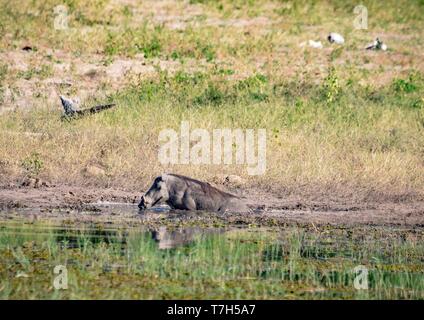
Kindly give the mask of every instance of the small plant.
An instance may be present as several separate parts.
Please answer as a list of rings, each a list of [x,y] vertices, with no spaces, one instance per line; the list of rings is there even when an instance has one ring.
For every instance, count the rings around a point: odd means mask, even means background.
[[[27,171],[28,175],[33,177],[38,176],[44,166],[44,164],[39,153],[35,152],[33,152],[30,156],[24,159],[21,164],[23,168]]]
[[[334,67],[331,67],[327,76],[324,80],[324,86],[323,84],[325,95],[326,101],[327,103],[331,103],[335,101],[338,97],[340,93],[341,89],[337,75]]]
[[[232,75],[236,72],[234,70],[230,69],[221,69],[217,70],[217,73],[223,75]]]
[[[142,51],[144,54],[145,58],[150,58],[157,57],[160,53],[162,49],[162,48],[161,44],[159,40],[155,35],[150,42],[148,42],[142,46],[140,46],[136,45],[139,51]]]
[[[192,74],[182,71],[178,71],[174,76],[174,80],[179,84],[187,84],[185,85],[192,84],[198,84],[202,82],[205,78],[205,74],[198,72],[196,72]]]
[[[111,56],[113,56],[117,54],[118,52],[118,48],[117,41],[113,34],[110,31],[107,35],[106,43],[105,48],[104,50],[106,55]]]
[[[217,105],[221,104],[224,99],[225,96],[223,92],[215,85],[211,83],[209,83],[207,88],[206,89],[201,95],[196,98],[195,99],[195,103],[199,105],[205,105],[210,104]]]
[[[252,76],[237,83],[236,87],[238,91],[247,91],[247,95],[251,100],[256,101],[267,101],[269,97],[266,91],[266,85],[268,82],[268,78],[264,75],[260,74],[256,74]]]
[[[411,105],[412,108],[421,109],[419,108],[424,108],[424,98],[419,98],[421,99],[414,100]]]
[[[133,15],[133,13],[131,9],[128,5],[125,5],[122,9],[122,14],[126,17],[132,17]]]
[[[174,60],[182,59],[180,58],[182,57],[180,52],[174,50],[171,54],[170,57]]]
[[[214,60],[216,56],[216,54],[212,46],[210,45],[205,45],[201,50],[201,52],[204,58],[205,58],[207,62],[210,62]]]
[[[256,74],[239,82],[237,86],[239,90],[248,89],[257,89],[261,87],[264,84],[268,82],[268,80],[266,76],[261,74]]]

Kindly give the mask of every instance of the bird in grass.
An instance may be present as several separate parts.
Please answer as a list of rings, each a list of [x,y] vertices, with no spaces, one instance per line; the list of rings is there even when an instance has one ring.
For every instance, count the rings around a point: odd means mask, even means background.
[[[308,42],[303,42],[298,46],[303,47],[305,47],[307,45],[312,48],[318,49],[322,49],[323,47],[322,43],[321,42],[321,41],[308,40]]]
[[[75,105],[77,102],[60,95],[59,97],[60,97],[61,102],[64,109],[64,115],[67,116],[71,116],[76,114],[78,110]]]
[[[63,117],[68,118],[79,116],[84,116],[84,115],[96,113],[100,111],[108,109],[116,105],[112,103],[113,104],[98,105],[87,109],[81,110],[77,108],[78,101],[67,98],[61,95],[59,96],[64,110],[64,114]]]
[[[330,33],[327,38],[330,43],[343,44],[345,41],[342,35],[341,35],[337,33]]]
[[[386,51],[387,49],[387,45],[382,42],[379,38],[376,38],[376,39],[373,43],[366,47],[366,50],[381,50]]]

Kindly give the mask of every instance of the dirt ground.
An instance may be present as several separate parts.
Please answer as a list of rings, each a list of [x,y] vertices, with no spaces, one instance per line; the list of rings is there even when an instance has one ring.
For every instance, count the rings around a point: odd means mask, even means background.
[[[163,224],[238,225],[270,226],[305,225],[312,227],[329,225],[336,226],[383,226],[416,228],[424,227],[424,201],[419,198],[391,199],[377,199],[365,201],[358,201],[354,199],[344,199],[340,197],[315,199],[310,196],[288,195],[277,194],[254,188],[235,190],[238,194],[242,194],[254,212],[247,214],[225,214],[205,213],[171,212],[162,209],[146,212],[139,212],[136,205],[142,192],[130,192],[122,190],[65,186],[54,186],[52,187],[4,187],[0,191],[0,220],[19,219],[55,219],[73,221],[142,224]]]

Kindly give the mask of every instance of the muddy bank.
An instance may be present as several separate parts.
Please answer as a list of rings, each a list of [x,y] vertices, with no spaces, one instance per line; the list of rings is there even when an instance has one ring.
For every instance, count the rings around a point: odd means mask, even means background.
[[[282,226],[290,224],[307,225],[313,227],[323,225],[351,226],[356,225],[378,225],[420,227],[424,227],[424,201],[419,199],[403,201],[360,201],[332,198],[316,200],[298,195],[290,195],[274,194],[258,189],[237,190],[243,196],[254,210],[253,214],[230,214],[171,212],[164,208],[141,213],[136,206],[142,191],[135,192],[113,189],[90,188],[70,186],[56,186],[35,188],[25,187],[10,187],[0,189],[0,219],[26,218],[33,219],[51,219],[99,222],[164,225],[172,224],[183,225],[227,225]]]

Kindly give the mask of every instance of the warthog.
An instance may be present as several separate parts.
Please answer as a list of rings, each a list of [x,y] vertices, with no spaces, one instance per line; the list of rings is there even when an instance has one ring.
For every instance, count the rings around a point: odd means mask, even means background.
[[[165,203],[169,205],[172,209],[187,210],[199,210],[221,212],[249,212],[250,210],[246,204],[237,196],[221,191],[207,183],[183,176],[174,174],[163,174],[155,179],[151,187],[141,198],[139,205],[140,209],[150,208],[158,204]]]

